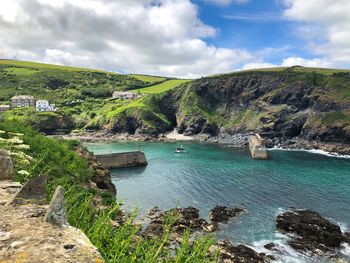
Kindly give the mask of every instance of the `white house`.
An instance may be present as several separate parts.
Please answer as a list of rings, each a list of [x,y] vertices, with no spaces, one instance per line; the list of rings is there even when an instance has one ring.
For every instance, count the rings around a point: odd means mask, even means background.
[[[10,105],[0,105],[0,112],[2,112],[6,111],[10,109]]]
[[[132,99],[139,98],[140,96],[132,92],[126,91],[116,91],[114,92],[113,93],[113,98],[116,99],[114,98],[127,99]]]
[[[46,100],[37,100],[36,103],[36,111],[42,112],[55,111],[56,111],[55,104],[48,104],[50,103]]]

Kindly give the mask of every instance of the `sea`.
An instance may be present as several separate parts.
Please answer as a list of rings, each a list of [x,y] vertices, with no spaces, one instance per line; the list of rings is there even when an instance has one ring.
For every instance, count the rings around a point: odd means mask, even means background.
[[[343,232],[350,231],[350,158],[336,156],[319,151],[291,151],[279,149],[268,150],[269,160],[252,160],[248,148],[236,148],[215,144],[188,142],[174,143],[152,142],[129,142],[105,143],[86,143],[86,147],[96,154],[132,151],[140,149],[145,152],[148,163],[147,167],[122,168],[111,171],[113,183],[117,186],[117,199],[123,202],[125,209],[130,210],[137,209],[139,215],[146,214],[152,207],[157,206],[162,210],[178,207],[192,206],[197,208],[203,218],[207,219],[211,208],[217,205],[224,205],[230,207],[244,207],[247,212],[220,226],[220,230],[217,234],[217,239],[228,239],[233,242],[246,244],[257,251],[272,254],[277,258],[277,262],[295,263],[300,262],[332,262],[329,258],[307,256],[297,252],[286,244],[288,237],[277,232],[275,227],[277,215],[292,208],[313,210],[340,226]],[[344,244],[340,253],[346,262],[350,262],[350,247]],[[264,245],[271,242],[276,243],[280,252],[276,253],[265,249]],[[174,153],[175,148],[182,144],[187,153]]]

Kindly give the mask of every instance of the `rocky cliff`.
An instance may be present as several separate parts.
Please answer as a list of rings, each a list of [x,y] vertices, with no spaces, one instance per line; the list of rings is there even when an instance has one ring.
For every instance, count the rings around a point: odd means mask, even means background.
[[[302,142],[312,142],[316,148],[327,144],[338,145],[334,151],[339,151],[339,145],[343,148],[348,146],[350,142],[350,73],[319,71],[298,67],[293,67],[282,70],[270,71],[253,71],[236,73],[199,79],[157,97],[152,103],[157,105],[157,108],[170,124],[167,129],[177,128],[179,132],[189,135],[207,134],[211,136],[217,136],[221,134],[233,135],[239,133],[258,132],[271,139],[269,145],[290,145]],[[143,126],[142,122],[150,122],[147,117],[135,120],[133,130],[137,130]],[[164,126],[160,125],[157,131],[161,133],[165,132]]]

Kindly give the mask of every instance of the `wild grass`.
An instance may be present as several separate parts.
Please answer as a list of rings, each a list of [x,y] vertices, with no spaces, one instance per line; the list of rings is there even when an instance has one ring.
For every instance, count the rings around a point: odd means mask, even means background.
[[[20,68],[15,67],[11,68],[6,68],[6,71],[9,73],[21,76],[25,76],[34,74],[38,72],[38,70],[31,69],[25,68]]]
[[[140,92],[142,94],[157,94],[162,93],[177,87],[178,86],[182,84],[190,82],[192,80],[174,79],[172,80],[168,80],[158,84],[148,87],[135,90],[132,91],[136,92]]]
[[[24,67],[38,69],[55,69],[69,71],[81,71],[100,72],[106,72],[106,71],[94,69],[83,68],[79,67],[65,66],[51,64],[35,62],[26,61],[12,60],[4,59],[0,59],[0,65],[11,65],[20,67]],[[115,74],[117,73],[113,73],[111,74]]]

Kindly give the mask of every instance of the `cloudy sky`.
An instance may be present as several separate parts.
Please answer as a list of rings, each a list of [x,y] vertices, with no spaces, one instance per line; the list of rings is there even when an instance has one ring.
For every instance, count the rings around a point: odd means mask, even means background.
[[[196,77],[248,68],[298,65],[324,67],[350,68],[350,0],[344,0],[73,0],[0,0],[0,58],[8,58],[97,68],[124,73],[140,73],[184,77]]]

